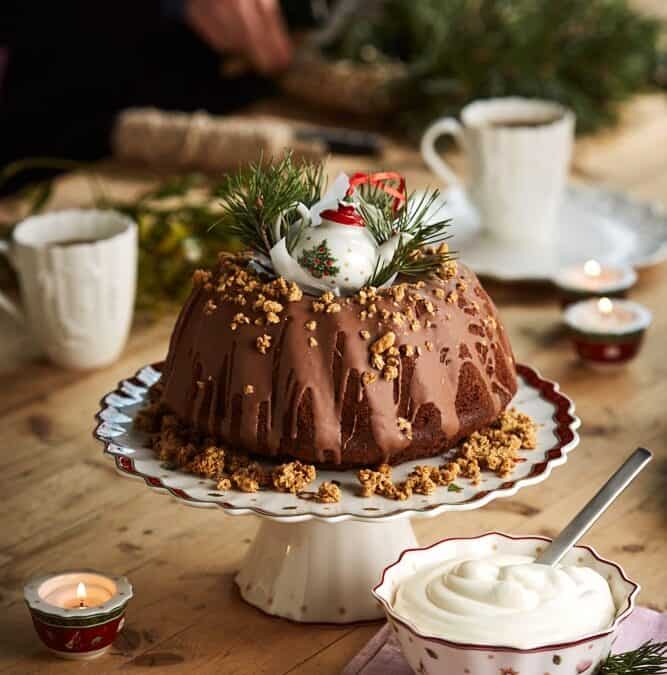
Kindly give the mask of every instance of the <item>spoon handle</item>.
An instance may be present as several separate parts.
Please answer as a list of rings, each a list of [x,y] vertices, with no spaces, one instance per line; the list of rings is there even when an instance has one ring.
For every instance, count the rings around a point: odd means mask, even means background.
[[[652,453],[644,448],[638,448],[610,478],[590,501],[540,555],[536,562],[553,566],[557,564],[574,544],[584,535],[622,491],[629,485],[644,467],[652,458]]]

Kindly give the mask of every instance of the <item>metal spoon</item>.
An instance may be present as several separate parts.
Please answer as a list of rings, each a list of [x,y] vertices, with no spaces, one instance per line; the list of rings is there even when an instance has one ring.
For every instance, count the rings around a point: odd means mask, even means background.
[[[537,563],[555,566],[569,550],[590,528],[608,507],[634,479],[652,458],[652,453],[644,448],[638,448],[612,476],[599,491],[542,553],[536,561]]]

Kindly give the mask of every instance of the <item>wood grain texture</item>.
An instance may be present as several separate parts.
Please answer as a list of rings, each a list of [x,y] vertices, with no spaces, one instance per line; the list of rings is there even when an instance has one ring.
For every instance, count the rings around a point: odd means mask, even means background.
[[[217,511],[189,509],[168,498],[155,496],[140,483],[118,478],[91,435],[93,413],[102,394],[141,365],[164,357],[174,316],[153,323],[138,321],[121,360],[105,370],[83,373],[60,371],[24,349],[0,370],[0,487],[3,498],[0,504],[0,673],[28,674],[96,672],[231,674],[252,673],[309,675],[338,672],[378,627],[373,625],[339,627],[302,626],[266,616],[242,602],[231,580],[258,526],[254,517],[228,517]],[[603,554],[619,561],[643,586],[641,602],[667,611],[667,416],[667,358],[667,270],[664,265],[644,273],[632,297],[648,305],[656,315],[640,359],[619,374],[599,375],[583,369],[574,357],[559,325],[560,310],[547,289],[537,286],[486,284],[499,307],[519,360],[537,367],[574,399],[583,422],[581,446],[538,488],[525,488],[513,499],[498,500],[481,510],[414,522],[419,540],[425,544],[449,535],[470,535],[493,529],[510,532],[554,534],[577,512],[635,445],[643,444],[654,450],[657,459],[585,539]],[[36,641],[22,597],[23,582],[34,573],[85,565],[130,576],[136,594],[129,607],[128,624],[110,655],[87,666],[51,658]],[[577,178],[595,180],[667,206],[667,104],[662,96],[647,96],[632,102],[619,129],[578,143],[574,170]],[[380,164],[403,172],[413,188],[433,181],[415,150],[391,144]],[[54,203],[59,206],[86,203],[89,187],[79,176],[60,180]],[[144,177],[103,170],[102,180],[114,194],[128,194],[145,184]],[[333,177],[337,172],[380,168],[368,159],[333,157],[328,170]],[[455,166],[465,168],[460,157],[453,157]],[[17,205],[3,204],[5,214]]]

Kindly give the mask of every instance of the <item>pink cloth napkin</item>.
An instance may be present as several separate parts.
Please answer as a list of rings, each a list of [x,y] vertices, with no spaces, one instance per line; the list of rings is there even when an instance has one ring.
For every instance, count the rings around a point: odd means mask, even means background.
[[[362,649],[350,662],[343,671],[342,675],[413,675],[413,672],[402,656],[397,640],[386,624]],[[636,648],[649,639],[657,641],[667,641],[667,613],[663,614],[646,608],[638,607],[627,620],[622,623],[619,630],[619,636],[614,645],[614,653],[623,652]]]

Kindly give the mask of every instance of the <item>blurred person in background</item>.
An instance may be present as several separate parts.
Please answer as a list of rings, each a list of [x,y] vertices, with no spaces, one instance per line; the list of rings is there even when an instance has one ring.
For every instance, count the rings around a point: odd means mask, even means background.
[[[30,0],[1,0],[0,5],[0,167],[16,159],[40,156],[90,160],[109,154],[110,133],[116,113],[126,107],[148,105],[170,110],[192,111],[201,108],[215,114],[225,114],[275,91],[271,79],[289,66],[294,48],[287,29],[312,26],[327,6],[323,0],[284,0],[281,7],[280,0],[138,0],[34,2]],[[221,79],[221,59],[242,58],[251,68],[233,79]]]

